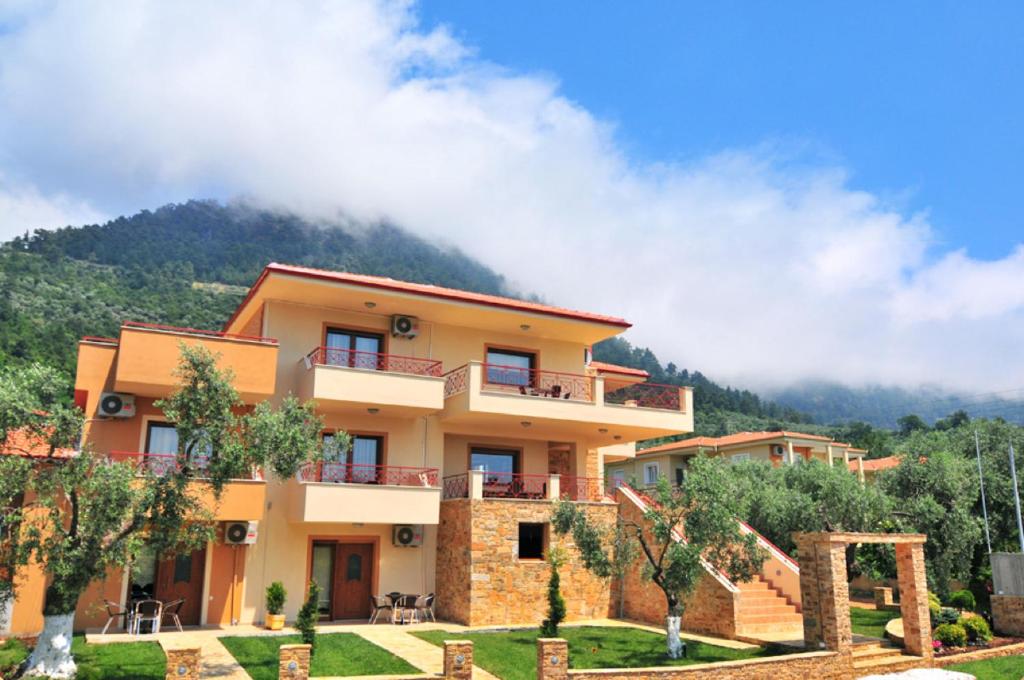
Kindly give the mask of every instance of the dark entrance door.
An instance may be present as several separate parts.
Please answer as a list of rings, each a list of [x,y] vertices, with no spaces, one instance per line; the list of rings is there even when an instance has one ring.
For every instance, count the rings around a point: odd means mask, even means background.
[[[372,590],[373,554],[373,545],[365,543],[339,543],[337,547],[334,568],[334,575],[332,613],[334,619],[357,619],[369,617],[369,600]]]
[[[183,625],[199,625],[205,561],[205,547],[191,553],[162,559],[158,563],[154,597],[166,603],[181,598],[186,599],[178,615]]]

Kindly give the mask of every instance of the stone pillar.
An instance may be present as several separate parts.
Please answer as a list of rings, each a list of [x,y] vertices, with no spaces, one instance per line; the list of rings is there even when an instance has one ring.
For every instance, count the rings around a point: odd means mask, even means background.
[[[857,457],[858,475],[859,480],[863,485],[865,482],[864,459],[863,455]]]
[[[480,470],[470,470],[468,473],[468,498],[473,499],[483,499],[483,491],[484,471]]]
[[[895,550],[898,582],[901,596],[900,609],[903,621],[905,650],[910,654],[930,659],[933,655],[925,566],[924,547],[923,543],[896,543]]]
[[[995,631],[1004,635],[1024,636],[1024,595],[991,595],[991,607],[993,619],[993,627]]]
[[[834,466],[833,451],[831,444],[828,444],[826,448],[827,461],[830,468]]]
[[[787,451],[787,461],[786,461],[788,465],[795,465],[795,457],[793,445],[791,441],[786,441]]]
[[[311,646],[307,644],[294,644],[290,645],[282,645],[279,649],[279,680],[305,680],[309,679]]]
[[[561,494],[560,489],[560,474],[549,474],[548,487],[548,499],[553,500],[558,500]]]
[[[471,680],[473,673],[473,642],[468,640],[445,640],[443,644],[443,676],[447,679]]]
[[[566,640],[559,638],[537,638],[537,680],[565,680],[568,676],[568,646]]]
[[[843,451],[844,466],[848,471],[849,467],[849,449],[847,446]]]
[[[852,636],[845,554],[845,543],[840,541],[833,542],[829,533],[796,534],[800,571],[800,581],[805,645],[808,651],[816,651],[823,648],[849,656],[852,652]]]
[[[874,602],[877,610],[893,609],[895,605],[893,598],[893,592],[892,588],[886,587],[876,587],[873,589],[874,593]]]
[[[172,648],[166,650],[166,680],[200,680],[200,648],[182,648],[176,649]]]

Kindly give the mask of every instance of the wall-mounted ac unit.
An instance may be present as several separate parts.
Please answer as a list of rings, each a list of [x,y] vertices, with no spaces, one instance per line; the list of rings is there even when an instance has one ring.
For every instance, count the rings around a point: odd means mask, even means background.
[[[132,417],[136,414],[135,401],[135,396],[131,394],[127,394],[110,392],[103,392],[100,398],[97,415],[101,417],[124,418],[128,418]]]
[[[230,521],[224,523],[224,543],[228,545],[248,545],[255,544],[258,536],[258,521]]]
[[[779,445],[775,445],[772,449],[772,454],[776,456],[780,456],[784,455],[785,450],[783,446]]]
[[[422,545],[423,539],[423,525],[393,525],[393,545],[397,547],[418,547]]]
[[[392,318],[391,329],[392,335],[396,337],[415,338],[418,334],[419,321],[416,317],[404,315],[394,315]]]

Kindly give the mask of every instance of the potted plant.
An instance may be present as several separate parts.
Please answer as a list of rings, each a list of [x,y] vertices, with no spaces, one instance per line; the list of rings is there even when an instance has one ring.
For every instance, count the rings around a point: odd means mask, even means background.
[[[286,591],[283,585],[280,581],[276,581],[267,586],[265,599],[266,607],[265,627],[270,630],[281,630],[285,622],[285,615],[282,613],[286,598]]]

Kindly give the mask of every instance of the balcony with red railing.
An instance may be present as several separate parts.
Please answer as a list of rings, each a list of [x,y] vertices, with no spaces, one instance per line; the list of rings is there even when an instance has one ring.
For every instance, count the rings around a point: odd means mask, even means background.
[[[447,500],[464,498],[483,499],[532,500],[565,500],[598,502],[605,498],[603,482],[600,478],[550,474],[495,472],[475,470],[469,472],[445,477],[442,484],[442,499]]]
[[[510,428],[527,427],[549,439],[568,438],[584,438],[594,447],[693,431],[692,392],[687,388],[649,383],[618,381],[607,376],[494,364],[472,361],[444,374],[444,419],[450,423],[492,427],[504,417]]]
[[[440,477],[438,468],[394,465],[382,465],[324,462],[318,462],[303,466],[290,483],[289,510],[292,522],[346,522],[384,524],[437,524],[441,492]]]
[[[298,396],[304,399],[314,399],[321,407],[331,410],[364,410],[369,407],[400,416],[421,415],[441,410],[443,406],[444,377],[441,361],[426,358],[358,351],[345,348],[317,347],[303,357]]]
[[[113,451],[106,455],[109,461],[117,463],[125,463],[131,465],[139,476],[151,475],[161,477],[181,470],[183,466],[179,463],[177,454],[150,453],[119,451]],[[209,463],[209,457],[205,455],[197,455],[192,457],[187,466],[188,477],[199,479],[206,479],[206,469]],[[262,472],[254,466],[249,473],[238,475],[232,479],[243,481],[259,481],[263,480]]]

